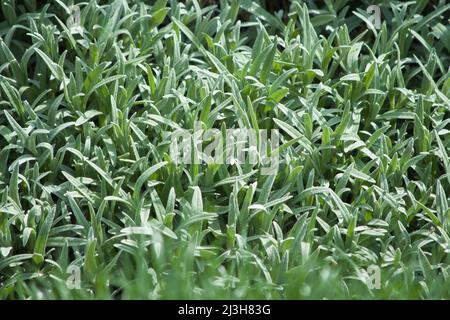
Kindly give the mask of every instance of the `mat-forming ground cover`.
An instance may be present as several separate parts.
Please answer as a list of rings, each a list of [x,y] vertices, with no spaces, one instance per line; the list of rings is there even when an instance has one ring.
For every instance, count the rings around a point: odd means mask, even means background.
[[[448,16],[450,5],[444,1],[281,1],[121,0],[71,1],[2,0],[0,4],[0,298],[5,299],[77,299],[254,298],[271,299],[450,298],[450,85],[449,68],[450,32]],[[242,161],[176,162],[171,153],[174,132],[183,129],[193,133],[195,126],[223,134],[229,129],[278,132],[279,144],[275,149],[269,142],[265,152],[280,159],[275,172],[263,173],[264,163],[249,161],[253,148]],[[209,146],[215,137],[204,138],[200,145]]]

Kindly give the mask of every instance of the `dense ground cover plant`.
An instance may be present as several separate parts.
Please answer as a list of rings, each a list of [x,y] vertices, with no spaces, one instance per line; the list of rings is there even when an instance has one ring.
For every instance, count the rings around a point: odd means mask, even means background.
[[[40,298],[263,298],[267,299],[304,298],[450,298],[450,159],[450,86],[449,67],[450,34],[447,1],[249,1],[156,1],[130,0],[71,2],[67,1],[3,0],[0,5],[0,297],[9,299]],[[175,164],[169,156],[171,140],[167,133],[180,128],[191,129],[200,120],[204,129],[217,128],[279,129],[281,162],[276,175],[262,175],[259,164]],[[375,265],[380,269],[380,289],[367,287],[368,270]],[[381,29],[375,27],[365,9],[373,3],[381,8]]]

